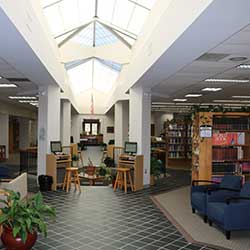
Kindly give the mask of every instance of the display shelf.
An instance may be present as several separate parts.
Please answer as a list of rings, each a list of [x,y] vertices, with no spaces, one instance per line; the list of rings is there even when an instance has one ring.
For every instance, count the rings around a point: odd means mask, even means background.
[[[211,180],[212,176],[220,174],[222,175],[229,174],[233,174],[240,175],[250,171],[250,113],[245,112],[233,113],[226,113],[200,112],[195,115],[194,124],[194,136],[195,140],[194,151],[195,153],[192,158],[193,164],[193,168],[192,175],[193,179],[206,179]],[[212,127],[212,138],[200,138],[199,128],[203,125]]]

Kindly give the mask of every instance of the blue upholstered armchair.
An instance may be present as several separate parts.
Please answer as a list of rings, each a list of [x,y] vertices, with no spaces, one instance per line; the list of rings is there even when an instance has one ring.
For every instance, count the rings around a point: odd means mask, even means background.
[[[222,197],[218,196],[212,192],[210,196],[209,194],[207,208],[207,213],[209,224],[211,227],[213,222],[224,229],[226,234],[226,238],[230,240],[231,231],[242,230],[250,230],[250,182],[244,183],[244,185],[239,194],[234,196],[222,199]]]
[[[191,201],[192,211],[194,214],[196,210],[203,216],[204,222],[207,222],[207,196],[208,192],[212,192],[223,197],[234,196],[235,192],[240,190],[242,181],[242,177],[240,176],[231,175],[227,175],[225,176],[224,176],[220,184],[212,181],[196,180],[192,182],[191,195]],[[201,182],[203,183],[206,182],[211,184],[209,185],[196,185]]]

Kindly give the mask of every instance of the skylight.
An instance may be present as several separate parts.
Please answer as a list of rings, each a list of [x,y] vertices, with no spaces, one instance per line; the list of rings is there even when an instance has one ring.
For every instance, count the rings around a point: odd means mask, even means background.
[[[119,72],[105,65],[97,59],[93,58],[82,64],[68,70],[69,77],[75,91],[79,93],[90,89],[94,89],[105,93],[108,93],[111,89],[114,83],[116,82]]]
[[[89,46],[100,46],[114,43],[118,41],[118,38],[104,27],[103,25],[98,22],[94,22],[90,24],[76,35],[71,40],[82,45]]]
[[[76,29],[89,22],[94,18],[103,21],[107,24],[123,33],[134,38],[138,35],[152,7],[156,0],[110,0],[106,1],[102,0],[42,0],[43,9],[53,35],[57,37],[65,33]]]

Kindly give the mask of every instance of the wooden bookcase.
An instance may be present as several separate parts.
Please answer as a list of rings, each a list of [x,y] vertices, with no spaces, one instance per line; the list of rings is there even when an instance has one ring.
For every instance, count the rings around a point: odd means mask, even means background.
[[[175,122],[169,121],[166,122],[164,126],[165,126],[165,131],[166,151],[166,164],[168,168],[191,169],[192,147],[191,126],[190,122],[184,119],[183,120],[179,119],[181,120],[176,120]]]
[[[197,179],[212,180],[210,179],[218,180],[227,174],[244,175],[247,180],[250,176],[250,113],[242,112],[212,113],[214,112],[200,112],[195,115],[193,123],[193,142],[192,173],[192,178]],[[200,126],[211,126],[212,130],[212,137],[210,138],[200,137]]]

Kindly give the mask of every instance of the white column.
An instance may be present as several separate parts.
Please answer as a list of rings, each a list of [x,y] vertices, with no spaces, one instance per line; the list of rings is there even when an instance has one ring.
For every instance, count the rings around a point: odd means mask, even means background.
[[[118,146],[124,146],[125,141],[128,141],[128,132],[129,114],[129,106],[127,101],[118,101],[115,105],[115,145]]]
[[[149,90],[146,90],[141,87],[135,87],[130,89],[129,117],[129,140],[132,142],[137,142],[138,146],[137,150],[137,154],[142,154],[144,157],[144,185],[148,185],[150,182],[150,144],[151,138],[150,140],[151,116],[151,95]]]
[[[31,124],[30,120],[25,118],[19,118],[19,147],[20,149],[24,149],[30,146],[30,140]]]
[[[7,114],[0,114],[0,145],[5,145],[6,149],[6,158],[10,157],[9,156],[9,115]]]
[[[46,154],[50,153],[50,141],[60,141],[60,88],[51,84],[50,86],[44,88],[39,90],[39,99],[38,122],[38,175],[46,174]]]
[[[68,146],[70,145],[71,127],[71,103],[67,100],[62,100],[61,107],[61,141],[63,146]]]
[[[73,136],[74,142],[75,143],[79,143],[80,141],[81,125],[82,127],[80,115],[78,114],[74,114],[72,115],[71,128],[71,135]]]

